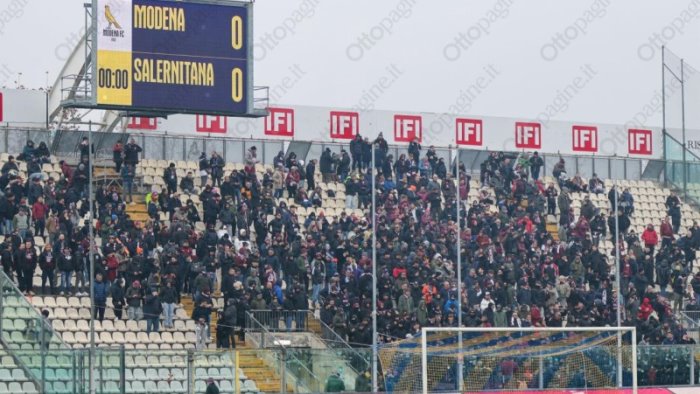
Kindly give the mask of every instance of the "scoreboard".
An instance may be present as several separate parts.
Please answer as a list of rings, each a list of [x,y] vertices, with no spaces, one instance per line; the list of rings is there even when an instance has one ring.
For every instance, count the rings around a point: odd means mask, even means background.
[[[252,3],[215,0],[192,0],[182,1],[160,0],[93,0],[93,26],[96,26],[93,53],[93,89],[96,108],[169,114],[188,113],[239,116],[251,115],[253,98],[252,35]]]

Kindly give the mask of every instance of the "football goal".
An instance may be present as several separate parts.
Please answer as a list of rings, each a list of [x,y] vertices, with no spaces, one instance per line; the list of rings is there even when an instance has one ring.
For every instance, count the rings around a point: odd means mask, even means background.
[[[637,392],[636,329],[632,327],[507,328],[436,328],[424,327],[420,337],[384,350],[383,365],[390,369],[393,390],[404,389],[429,393],[445,391],[478,392],[484,391],[557,390],[597,391],[603,389],[632,389],[633,394]],[[414,378],[418,375],[422,377],[420,383]],[[420,370],[416,367],[418,354]]]

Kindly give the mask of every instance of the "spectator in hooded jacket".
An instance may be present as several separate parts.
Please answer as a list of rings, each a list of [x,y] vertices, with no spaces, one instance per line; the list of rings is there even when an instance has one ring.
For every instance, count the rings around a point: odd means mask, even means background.
[[[649,249],[649,254],[653,255],[655,248],[658,243],[658,235],[655,230],[653,224],[649,223],[644,231],[641,236],[641,240],[642,239],[646,248]]]

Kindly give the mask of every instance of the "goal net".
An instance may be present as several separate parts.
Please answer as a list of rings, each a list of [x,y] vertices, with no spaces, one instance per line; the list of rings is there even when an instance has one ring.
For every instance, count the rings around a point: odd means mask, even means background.
[[[421,336],[385,346],[380,350],[380,360],[387,390],[411,392],[460,392],[547,390],[560,390],[571,389],[595,392],[602,389],[632,388],[636,393],[636,332],[634,328],[587,328],[423,328]]]

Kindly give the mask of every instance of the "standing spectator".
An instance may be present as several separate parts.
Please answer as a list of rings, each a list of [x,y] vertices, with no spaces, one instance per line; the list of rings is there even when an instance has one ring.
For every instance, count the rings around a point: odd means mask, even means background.
[[[541,167],[545,164],[543,160],[539,155],[537,151],[536,150],[531,158],[530,156],[529,162],[530,168],[530,172],[533,180],[537,180],[539,179],[540,171]]]
[[[50,244],[47,243],[39,257],[39,266],[42,272],[42,294],[55,295],[55,278],[54,274],[56,265],[56,258],[54,257],[54,253]],[[47,293],[46,284],[48,282],[50,287]]]
[[[316,161],[317,160],[313,159],[308,161],[308,163],[305,169],[305,176],[306,180],[307,190],[314,190],[315,188],[315,177],[316,165]],[[361,159],[360,162],[361,164]]]
[[[134,138],[131,138],[124,148],[124,163],[128,165],[134,166],[134,167],[138,165],[139,161],[139,153],[142,152],[142,148],[138,145],[136,143]]]
[[[135,167],[133,164],[125,163],[121,169],[121,175],[123,183],[125,197],[128,197],[128,203],[133,205],[133,184],[135,176]]]
[[[287,175],[285,182],[287,187],[288,196],[292,197],[296,196],[299,183],[301,179],[301,176],[297,167],[293,166]]]
[[[170,163],[168,167],[164,170],[163,177],[164,182],[166,185],[168,194],[176,193],[177,189],[177,172],[174,163]]]
[[[93,286],[95,305],[95,314],[94,318],[102,322],[104,318],[105,311],[108,292],[109,290],[108,285],[103,279],[103,275],[97,272]]]
[[[115,164],[115,170],[117,174],[121,173],[122,164],[124,160],[123,156],[124,152],[124,147],[121,139],[119,138],[113,147],[113,161]]]
[[[349,155],[345,149],[341,149],[340,157],[338,159],[337,169],[336,171],[338,176],[337,180],[341,181],[341,182],[345,180],[349,173],[351,169],[351,161]]]
[[[208,325],[203,317],[197,319],[195,326],[195,336],[196,338],[195,349],[200,351],[205,349],[208,337],[207,333],[210,331]]]
[[[274,193],[274,198],[282,198],[284,189],[286,177],[283,165],[278,165],[274,171],[272,178]]]
[[[681,204],[680,200],[677,195],[672,191],[667,198],[665,202],[666,207],[668,211],[668,214],[671,218],[673,229],[674,234],[677,234],[680,228],[681,222]]]
[[[350,143],[350,151],[352,158],[352,170],[362,170],[363,168],[362,154],[363,150],[363,141],[361,135],[358,133],[355,137]]]
[[[118,278],[115,283],[111,288],[112,303],[113,305],[115,317],[116,319],[121,320],[123,316],[123,309],[125,305],[125,296],[124,279]]]
[[[33,277],[38,263],[38,259],[33,246],[33,242],[27,241],[20,245],[18,254],[17,271],[18,276],[19,288],[25,295],[34,295],[33,286]]]
[[[367,137],[365,137],[363,141],[362,149],[362,156],[363,168],[369,168],[371,163],[372,157],[371,153],[372,153],[371,147],[372,147],[371,143]]]
[[[420,160],[420,156],[421,146],[419,141],[418,138],[414,138],[409,144],[408,148],[408,152],[411,157],[413,161],[417,162]]]
[[[675,238],[673,229],[669,221],[668,217],[665,217],[662,222],[660,226],[660,233],[662,241],[662,248],[666,248],[671,246]]]
[[[24,240],[29,229],[30,225],[30,219],[27,213],[26,207],[22,206],[14,217],[13,220],[13,228],[17,230],[20,238]]]
[[[59,270],[61,274],[61,288],[60,295],[70,295],[72,290],[71,279],[72,273],[74,269],[74,263],[71,249],[68,247],[63,247],[63,254],[58,258],[57,265]]]
[[[152,332],[159,332],[159,326],[160,316],[163,310],[163,305],[162,307],[161,301],[158,295],[158,292],[155,288],[151,290],[150,294],[146,296],[143,305],[143,315],[146,320],[147,326],[146,333],[149,334]]]
[[[332,170],[333,163],[333,159],[332,154],[330,148],[326,148],[322,154],[320,158],[320,171],[322,175],[322,181],[325,183],[331,182],[333,178],[333,168]]]
[[[89,163],[90,156],[89,158],[90,151],[89,146],[89,141],[88,137],[83,137],[81,142],[79,145],[80,158],[80,162],[87,163]]]
[[[648,253],[652,255],[654,254],[655,248],[658,242],[658,236],[654,228],[653,224],[649,223],[644,231],[641,236],[645,246],[649,251]]]
[[[200,185],[203,189],[207,183],[208,178],[210,171],[211,166],[210,165],[210,161],[207,157],[205,152],[202,152],[199,158],[199,163],[198,165],[199,167]]]
[[[556,215],[556,204],[558,196],[558,192],[553,183],[550,183],[548,187],[545,192],[547,199],[547,215]]]
[[[49,207],[44,202],[43,197],[39,197],[36,202],[32,206],[32,217],[34,221],[34,235],[43,237],[45,236],[46,218],[49,212]]]
[[[245,165],[244,170],[248,175],[252,175],[256,173],[255,166],[259,163],[259,159],[257,157],[257,149],[254,145],[246,151],[245,160]]]
[[[164,326],[167,330],[167,328],[174,328],[174,322],[175,306],[177,299],[177,294],[176,290],[173,286],[172,280],[166,280],[165,285],[160,292],[160,299],[162,303],[162,307],[164,314]]]
[[[129,320],[141,320],[143,316],[142,303],[144,296],[141,286],[140,282],[137,280],[135,280],[130,288],[128,288],[125,294],[126,299],[128,308],[127,309],[127,316]]]
[[[210,162],[212,181],[212,186],[221,186],[223,175],[223,170],[225,163],[222,157],[218,153],[214,151],[211,156]]]
[[[559,208],[560,216],[560,224],[567,225],[569,224],[569,211],[571,207],[571,203],[572,201],[568,193],[568,189],[565,187],[561,189],[561,193],[557,200],[557,204]]]

